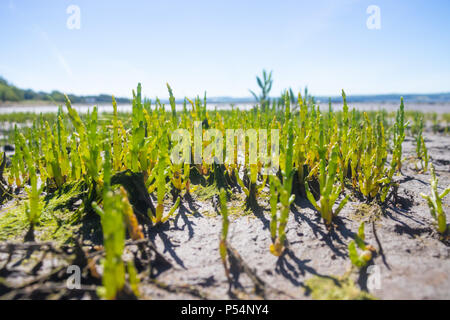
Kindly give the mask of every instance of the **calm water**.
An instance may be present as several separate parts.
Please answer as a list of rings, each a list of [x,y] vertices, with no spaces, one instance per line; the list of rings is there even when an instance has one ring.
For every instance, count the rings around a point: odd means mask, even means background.
[[[57,112],[58,107],[54,105],[32,106],[27,106],[20,105],[16,106],[0,106],[0,114],[19,112],[42,113]],[[426,112],[450,113],[450,103],[439,104],[421,103],[405,103],[405,109]],[[397,110],[399,106],[399,103],[350,103],[349,105],[350,109],[355,108],[359,110],[372,111],[382,110],[393,111]],[[213,110],[217,107],[218,110],[231,109],[231,105],[228,103],[209,103],[206,109]],[[74,108],[81,113],[85,113],[92,109],[93,105],[74,105]],[[112,105],[98,105],[98,112],[112,112],[113,108]],[[118,105],[118,112],[129,112],[132,110],[132,106],[127,104]],[[254,104],[245,103],[243,104],[236,104],[235,107],[244,110],[248,110],[252,108]],[[328,110],[328,103],[319,103],[321,110],[326,111]],[[333,109],[337,111],[342,109],[342,104],[333,104]],[[184,109],[182,104],[177,104],[175,108],[179,111]],[[166,104],[166,110],[170,111],[170,106]]]
[[[58,112],[58,106],[53,105],[27,106],[19,105],[15,106],[0,107],[0,114],[19,112],[40,113]],[[207,105],[207,110],[213,110],[217,107],[218,110],[223,109],[231,109],[231,105],[227,103],[216,103]],[[87,113],[89,110],[92,111],[94,105],[80,105],[74,104],[73,107],[80,113]],[[98,111],[99,113],[106,112],[112,112],[113,108],[111,104],[106,104],[102,105],[97,105]],[[117,106],[118,112],[131,112],[132,108],[132,104],[120,104]],[[235,106],[243,110],[251,109],[253,106],[253,104],[240,104]],[[177,111],[183,110],[183,104],[177,104],[176,107]],[[171,109],[169,104],[165,106],[166,111],[170,111]],[[66,110],[65,106],[62,107]],[[188,110],[190,109],[188,104]],[[154,105],[151,106],[154,108]]]

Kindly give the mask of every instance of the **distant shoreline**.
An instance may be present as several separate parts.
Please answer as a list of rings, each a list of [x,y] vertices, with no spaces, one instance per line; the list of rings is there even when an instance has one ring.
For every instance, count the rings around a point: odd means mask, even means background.
[[[442,93],[440,94],[403,94],[405,95],[395,94],[365,95],[347,95],[347,102],[350,104],[378,104],[382,105],[387,104],[399,104],[402,96],[406,104],[425,105],[450,105],[450,93]],[[44,100],[31,100],[9,101],[0,101],[0,108],[9,107],[23,107],[55,106],[64,105],[64,101]],[[211,97],[207,98],[207,104],[226,104],[230,105],[249,104],[257,104],[253,97],[236,97],[220,96],[218,97]],[[327,104],[330,100],[333,105],[338,104],[342,104],[342,97],[338,96],[327,97],[323,96],[313,96],[317,104]],[[72,101],[72,105],[95,106],[103,106],[112,105],[112,101],[106,101],[103,99],[100,101]],[[124,101],[128,98],[116,98],[117,105],[131,105],[132,101]],[[169,103],[168,99],[160,99],[161,103],[168,105]],[[176,99],[176,104],[182,104],[184,99]],[[277,97],[271,97],[271,99],[277,99]],[[151,99],[153,105],[155,100]]]
[[[52,101],[40,100],[24,100],[20,101],[12,101],[0,102],[0,108],[5,107],[38,107],[43,106],[43,107],[64,105],[64,102],[60,102],[56,103]],[[353,99],[351,97],[347,97],[347,102],[350,104],[381,104],[379,105],[400,103],[400,97],[398,100],[392,99],[383,100],[371,99],[361,100],[357,98]],[[256,104],[256,102],[249,99],[236,98],[236,101],[229,99],[222,101],[216,98],[207,99],[207,104],[219,104],[223,105],[226,104],[230,105],[232,104],[236,105],[243,104]],[[405,104],[424,105],[450,105],[450,100],[446,101],[433,101],[435,100],[426,101],[420,100],[418,101],[414,99],[410,100],[405,97]],[[72,103],[73,105],[94,106],[103,106],[112,105],[112,102],[106,102],[102,101],[100,102],[80,102]],[[328,98],[319,97],[315,99],[317,104],[324,104],[329,102]],[[337,105],[342,104],[342,100],[332,98],[331,101],[333,105]],[[117,105],[131,105],[132,101],[128,102],[118,102]],[[167,105],[170,101],[160,100],[162,103]],[[176,100],[176,104],[182,104],[182,100]],[[152,104],[153,106],[153,99]]]
[[[51,104],[51,102],[50,101],[40,100],[23,100],[21,101],[6,101],[4,102],[0,101],[0,107],[20,106],[42,106]]]
[[[59,105],[64,106],[66,104],[63,102],[55,103],[51,101],[39,100],[22,100],[24,101],[19,101],[13,102],[15,101],[0,102],[0,108],[15,107],[45,107],[52,106],[56,107],[61,106]],[[94,105],[101,106],[112,106],[112,102],[108,103],[107,102],[93,103],[87,103],[83,102],[81,103],[72,103],[72,105],[89,105],[96,106]],[[121,102],[123,103],[117,103],[118,106],[125,105],[131,105],[131,101],[130,103],[125,103]]]
[[[27,101],[26,103],[20,102],[12,102],[0,104],[0,114],[19,113],[53,113],[58,111],[58,106],[62,106],[65,111],[64,103],[56,104],[54,102],[42,101]],[[423,102],[409,101],[405,98],[405,110],[410,111],[419,111],[427,113],[437,113],[439,114],[450,113],[450,102],[437,102],[433,101],[427,102]],[[358,110],[370,111],[385,110],[389,112],[393,112],[397,110],[400,104],[400,99],[397,101],[347,101],[350,110],[354,108]],[[211,111],[218,110],[231,110],[231,106],[233,105],[241,110],[250,110],[255,106],[256,102],[234,102],[226,101],[222,102],[216,101],[207,101],[207,109]],[[98,107],[98,112],[112,112],[113,108],[112,103],[101,102],[99,103],[86,103],[73,103],[72,105],[78,112],[85,113],[93,109],[94,105]],[[118,112],[131,112],[132,108],[132,103],[118,103]],[[316,105],[323,111],[328,111],[328,100],[322,100],[316,99]],[[342,101],[332,101],[332,107],[334,111],[342,110],[343,105]],[[184,107],[181,101],[176,101],[176,110],[181,113]],[[170,110],[169,103],[161,102],[166,105],[166,110]],[[189,103],[186,108],[190,109]],[[154,109],[154,103],[151,108]]]

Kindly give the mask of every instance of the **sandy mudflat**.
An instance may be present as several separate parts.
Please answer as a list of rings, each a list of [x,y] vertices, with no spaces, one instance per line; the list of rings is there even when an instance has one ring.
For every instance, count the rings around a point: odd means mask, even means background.
[[[343,275],[350,267],[347,245],[359,227],[358,211],[364,211],[357,200],[349,202],[338,219],[336,230],[329,235],[318,215],[305,199],[299,199],[293,207],[287,228],[290,252],[279,260],[268,251],[271,242],[269,229],[270,213],[267,209],[259,214],[238,217],[231,222],[229,238],[232,245],[251,268],[269,285],[287,293],[283,295],[277,291],[268,290],[269,298],[309,298],[304,289],[305,280],[315,275]],[[383,252],[375,258],[374,264],[380,268],[381,288],[370,292],[380,299],[450,299],[450,247],[439,239],[432,226],[432,219],[425,201],[419,196],[420,192],[429,193],[429,174],[417,174],[412,163],[405,163],[404,176],[396,178],[401,181],[398,194],[400,199],[396,207],[389,205],[383,215],[376,208],[372,208],[373,212],[361,220],[373,221]],[[161,274],[159,279],[173,284],[182,283],[198,286],[212,298],[229,298],[227,281],[218,252],[218,238],[221,228],[221,217],[208,217],[201,211],[211,211],[196,205],[199,213],[187,216],[193,212],[189,208],[175,219],[164,231],[154,234],[156,244],[176,267]],[[426,141],[439,178],[439,191],[450,185],[450,136],[426,135]],[[147,292],[150,296],[162,298],[192,298],[184,294],[168,294],[164,291],[155,292],[153,287],[149,287]],[[379,245],[374,237],[372,223],[366,222],[366,241],[379,249]],[[238,280],[248,293],[252,291],[253,284],[246,275],[241,274]],[[416,152],[410,138],[404,142],[405,158]],[[444,210],[450,219],[450,195],[444,200]]]
[[[362,220],[366,221],[366,242],[374,246],[379,252],[373,262],[379,272],[379,288],[367,289],[367,277],[356,278],[356,274],[352,275],[359,287],[367,290],[374,296],[381,299],[450,299],[450,245],[442,241],[434,230],[431,216],[424,200],[419,196],[419,192],[430,193],[429,173],[423,174],[415,172],[413,163],[408,159],[415,151],[411,138],[406,138],[404,145],[404,174],[395,178],[400,182],[397,203],[391,203],[382,212],[378,206],[361,204],[356,198],[352,198],[336,221],[335,230],[329,233],[318,215],[305,199],[298,198],[292,208],[287,228],[289,250],[279,259],[268,251],[271,242],[269,228],[270,214],[266,200],[259,200],[261,208],[260,212],[243,214],[237,192],[230,206],[234,208],[230,226],[229,241],[245,262],[266,285],[265,297],[275,299],[310,299],[311,295],[305,281],[315,276],[340,277],[350,269],[347,246]],[[194,196],[194,201],[185,201],[176,216],[163,226],[147,230],[157,249],[173,266],[167,270],[161,269],[156,277],[157,285],[148,277],[143,277],[140,287],[141,298],[164,299],[200,299],[259,298],[254,292],[254,282],[234,264],[231,275],[234,283],[233,295],[228,293],[228,283],[218,251],[219,237],[222,221],[215,208],[216,200],[197,201]],[[73,295],[67,294],[64,277],[68,276],[63,268],[62,278],[45,277],[52,270],[59,265],[68,265],[56,254],[50,253],[43,258],[43,252],[35,251],[26,260],[27,251],[17,250],[7,265],[8,254],[0,251],[0,277],[9,282],[7,287],[0,285],[0,291],[4,298],[58,298],[62,297],[83,298],[95,298],[95,285],[101,284],[99,280],[83,283],[84,289]],[[438,174],[440,191],[450,184],[450,136],[427,133],[425,137],[429,152]],[[450,195],[444,199],[444,210],[450,219]],[[136,250],[136,246],[128,246],[127,255]],[[44,275],[45,279],[42,284],[35,280]],[[3,206],[2,211],[14,204],[10,203]],[[24,288],[11,290],[12,285]],[[5,251],[5,243],[1,243],[0,247]],[[38,267],[35,261],[42,261]]]

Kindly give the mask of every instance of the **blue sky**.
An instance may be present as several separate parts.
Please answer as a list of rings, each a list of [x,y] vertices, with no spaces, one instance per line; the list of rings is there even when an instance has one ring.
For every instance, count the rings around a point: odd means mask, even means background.
[[[191,96],[207,91],[208,96],[249,96],[248,89],[256,89],[255,77],[263,68],[273,70],[274,84],[272,94],[278,94],[287,86],[297,90],[307,85],[314,95],[339,95],[342,88],[349,94],[450,92],[450,1],[382,0],[361,1],[355,0],[283,1],[247,0],[207,1],[187,0],[171,1],[51,0],[1,0],[0,5],[0,74],[18,87],[49,91],[56,89],[67,93],[84,94],[110,93],[119,96],[130,96],[131,90],[141,81],[145,95],[167,97],[165,83],[170,82],[176,97]],[[369,30],[365,22],[369,17],[366,10],[369,5],[378,5],[381,11],[381,30]],[[66,12],[68,5],[79,5],[81,26],[80,30],[70,30],[65,26],[69,16]]]

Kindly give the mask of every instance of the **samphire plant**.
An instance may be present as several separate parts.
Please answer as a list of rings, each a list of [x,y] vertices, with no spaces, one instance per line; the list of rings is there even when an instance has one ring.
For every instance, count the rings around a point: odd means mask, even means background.
[[[103,285],[99,292],[101,296],[107,299],[115,299],[119,293],[124,288],[125,282],[125,266],[122,260],[122,256],[125,242],[125,228],[120,197],[114,194],[111,187],[111,157],[108,147],[105,152],[105,157],[103,179],[103,209],[95,202],[91,203],[93,208],[100,217],[102,227],[105,252],[105,258],[103,262],[103,277],[102,281]]]
[[[373,252],[375,252],[375,248],[373,246],[365,244],[365,233],[364,229],[365,225],[363,221],[358,229],[358,233],[355,235],[355,239],[350,242],[348,246],[349,254],[350,259],[353,265],[359,268],[365,267],[369,263],[373,256]],[[361,249],[361,253],[358,252],[357,248]]]
[[[166,176],[168,172],[169,161],[168,156],[168,144],[167,139],[164,135],[160,141],[161,145],[158,162],[156,165],[155,172],[156,176],[154,185],[156,186],[157,197],[157,201],[156,212],[154,216],[150,210],[149,210],[148,214],[155,225],[166,222],[173,214],[180,204],[181,198],[178,196],[168,214],[164,217],[164,199],[166,192],[167,187],[166,184]]]
[[[330,156],[328,161],[328,165],[326,165],[326,160],[327,148],[324,143],[324,130],[322,117],[320,114],[319,125],[319,142],[316,147],[319,155],[319,171],[318,175],[320,194],[319,201],[316,201],[312,193],[311,192],[307,181],[305,179],[305,188],[308,199],[315,208],[321,215],[328,229],[331,228],[333,218],[337,216],[348,201],[349,195],[346,195],[340,202],[337,208],[333,211],[333,206],[336,202],[341,192],[341,186],[336,183],[340,180],[337,174],[338,160],[338,147],[335,143],[331,148]]]
[[[420,163],[421,164],[421,168],[420,169],[417,165],[417,161],[415,164],[416,170],[420,170],[425,173],[428,169],[428,165],[429,161],[428,151],[423,137],[423,115],[419,115],[418,123],[417,124],[415,137],[416,147],[416,151],[417,159]]]
[[[426,195],[422,193],[420,195],[426,200],[430,210],[430,212],[437,224],[437,228],[438,232],[442,235],[446,234],[448,230],[448,226],[446,220],[446,216],[443,210],[442,200],[450,191],[450,186],[445,189],[440,195],[437,190],[438,180],[435,173],[435,168],[431,163],[430,167],[431,175],[431,195]]]
[[[105,153],[103,168],[103,208],[99,206],[96,202],[92,202],[92,207],[100,217],[103,234],[103,239],[105,251],[105,257],[103,261],[103,269],[102,286],[98,290],[98,294],[102,297],[108,299],[116,299],[122,297],[127,297],[138,296],[139,292],[138,286],[139,280],[133,262],[129,261],[126,268],[122,257],[125,245],[126,226],[128,226],[131,238],[136,240],[144,238],[137,222],[126,194],[125,190],[122,188],[119,193],[115,193],[112,189],[111,184],[111,176],[112,164],[110,147],[112,146],[108,140],[104,143]],[[131,290],[126,290],[126,269],[128,272],[128,279]]]
[[[279,195],[280,183],[277,177],[270,176],[270,200],[269,200],[271,211],[271,217],[270,228],[271,236],[273,244],[271,247],[274,246],[275,241],[277,237],[278,223],[278,201]],[[273,248],[271,251],[275,251]]]
[[[293,130],[293,122],[290,118],[289,101],[287,101],[285,114],[286,124],[285,128],[286,132],[284,136],[284,144],[286,147],[286,152],[283,163],[281,166],[281,172],[283,181],[281,183],[276,176],[271,176],[270,188],[272,192],[270,202],[271,206],[272,220],[270,225],[272,240],[273,242],[270,246],[270,252],[276,256],[281,256],[285,248],[286,236],[285,230],[288,220],[291,206],[295,199],[295,195],[291,194],[294,171],[293,168],[293,147],[294,143]],[[279,216],[277,213],[277,198],[279,196],[281,206]]]
[[[400,173],[402,166],[402,144],[405,138],[405,129],[409,126],[409,121],[405,122],[404,102],[402,96],[400,107],[396,115],[396,121],[394,125],[393,140],[393,151],[392,164]]]
[[[221,188],[219,196],[220,206],[220,212],[222,216],[222,229],[220,237],[219,247],[219,251],[224,268],[226,276],[230,281],[230,274],[229,267],[227,261],[227,240],[229,225],[227,202],[225,189]]]
[[[29,147],[25,142],[25,138],[21,132],[19,138],[25,162],[27,166],[29,172],[30,186],[27,190],[29,201],[25,204],[26,208],[25,210],[26,212],[27,218],[30,224],[30,228],[25,240],[34,241],[34,226],[38,223],[41,213],[41,209],[39,201],[39,196],[42,191],[42,186],[40,189],[37,184],[38,182],[36,170],[31,153]]]
[[[264,70],[263,69],[262,78],[258,77],[259,76],[256,77],[257,83],[261,90],[261,94],[259,96],[251,90],[249,90],[250,92],[255,98],[259,103],[261,107],[261,110],[264,111],[269,107],[270,103],[269,94],[271,90],[273,82],[272,77],[272,72],[268,73]]]

